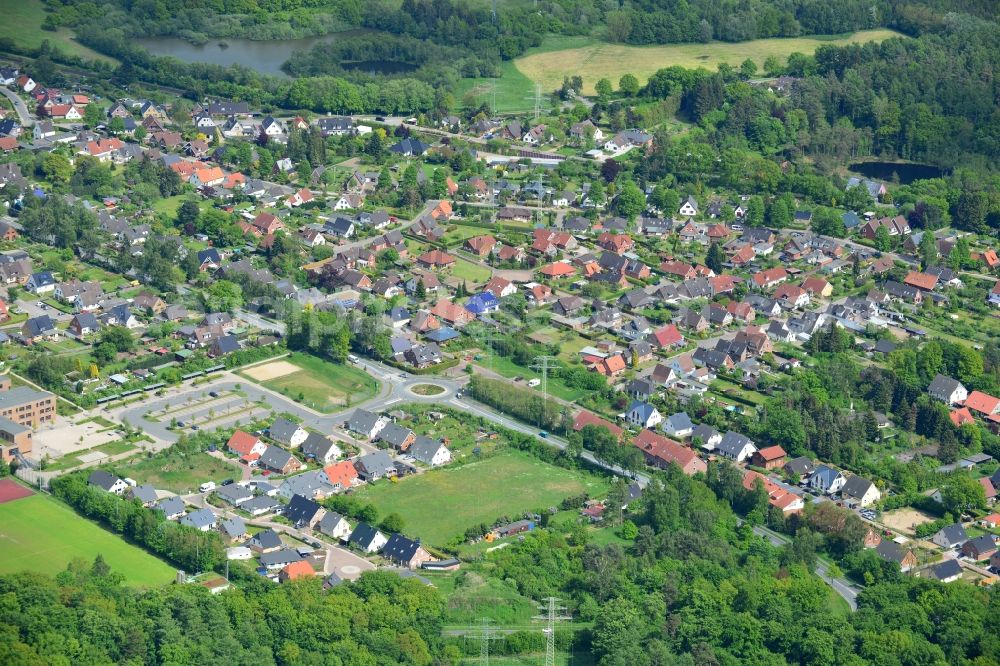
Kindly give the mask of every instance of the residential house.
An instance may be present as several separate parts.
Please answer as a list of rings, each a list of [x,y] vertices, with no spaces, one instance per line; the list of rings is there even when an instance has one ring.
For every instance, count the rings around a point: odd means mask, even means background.
[[[968,392],[962,383],[957,380],[939,373],[934,378],[928,387],[927,391],[930,396],[947,404],[960,404],[966,401],[968,397]]]
[[[100,488],[106,492],[118,495],[123,495],[129,486],[124,480],[104,470],[96,470],[88,476],[88,485]]]
[[[893,541],[883,540],[875,547],[876,554],[882,559],[889,562],[894,562],[899,565],[901,573],[906,573],[910,571],[918,565],[918,560],[912,550],[905,549]]]
[[[300,425],[288,420],[284,418],[277,418],[268,429],[267,433],[270,438],[281,444],[294,448],[299,446],[307,438],[309,433]]]
[[[757,449],[753,442],[747,437],[739,433],[728,431],[719,442],[715,449],[719,454],[737,462],[743,462],[753,454]]]
[[[202,508],[181,517],[179,521],[181,525],[191,527],[204,532],[209,531],[217,526],[218,518],[214,512],[208,508]]]
[[[781,446],[775,445],[760,449],[753,454],[751,458],[751,464],[768,470],[780,468],[785,464],[787,454]]]
[[[933,566],[924,572],[927,576],[942,583],[950,583],[959,580],[962,575],[962,568],[958,560],[945,560]]]
[[[627,422],[635,426],[643,428],[652,428],[659,424],[662,420],[662,416],[656,408],[649,404],[641,401],[634,400],[627,410],[625,416]]]
[[[393,534],[384,545],[381,554],[394,564],[410,569],[416,569],[432,559],[431,555],[422,547],[419,540],[414,541],[399,534]]]
[[[309,498],[297,494],[292,496],[289,503],[284,510],[284,515],[296,528],[311,528],[322,519],[326,511],[320,504]]]
[[[366,553],[371,554],[379,552],[387,543],[386,537],[376,529],[365,523],[359,523],[350,534],[348,541],[351,545]]]
[[[841,490],[841,495],[844,500],[846,505],[851,506],[868,507],[881,499],[881,494],[875,484],[868,480],[856,475],[849,476]]]
[[[389,423],[388,419],[363,409],[356,409],[345,423],[345,427],[351,431],[361,435],[370,440],[376,437],[381,430]]]
[[[844,486],[846,482],[846,478],[840,471],[826,465],[819,465],[809,478],[809,486],[826,494],[834,494],[840,491]]]
[[[975,561],[980,561],[990,559],[993,555],[997,553],[997,545],[994,537],[990,534],[985,534],[966,541],[962,546],[961,550],[962,554]]]
[[[352,531],[352,529],[346,518],[332,511],[327,511],[319,522],[317,528],[324,535],[340,540],[344,540],[348,539]]]
[[[360,477],[364,480],[370,482],[386,477],[396,476],[398,472],[394,462],[385,451],[376,451],[362,456],[355,461],[354,465]]]
[[[685,438],[691,435],[694,430],[694,425],[690,418],[686,412],[678,412],[669,416],[663,420],[662,429],[668,436],[680,438]]]
[[[308,433],[306,437],[300,445],[300,452],[308,460],[313,460],[325,465],[343,455],[340,447],[329,438],[316,433]]]
[[[353,462],[349,461],[344,461],[323,467],[323,472],[329,484],[338,490],[345,490],[351,488],[359,478],[358,474]]]
[[[418,436],[412,444],[408,447],[407,453],[419,462],[434,467],[446,464],[452,460],[451,453],[445,445],[441,441],[422,436]]]
[[[281,474],[288,474],[302,469],[302,463],[289,452],[275,446],[268,446],[261,455],[257,464],[262,468]]]
[[[965,543],[968,539],[965,529],[960,523],[955,523],[942,528],[932,536],[930,540],[937,545],[943,548],[955,548]]]

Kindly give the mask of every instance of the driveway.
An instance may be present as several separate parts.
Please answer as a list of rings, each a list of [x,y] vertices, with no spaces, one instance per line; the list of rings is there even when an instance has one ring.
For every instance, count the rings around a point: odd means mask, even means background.
[[[29,318],[47,315],[54,321],[66,323],[72,320],[73,316],[62,312],[50,306],[43,308],[37,305],[39,299],[28,300],[24,299],[20,299],[15,302],[19,310],[27,314]]]

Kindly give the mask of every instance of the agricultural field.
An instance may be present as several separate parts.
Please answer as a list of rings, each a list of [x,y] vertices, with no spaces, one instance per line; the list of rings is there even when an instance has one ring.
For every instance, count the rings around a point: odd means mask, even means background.
[[[888,29],[863,31],[845,36],[819,36],[763,39],[737,43],[713,42],[706,44],[682,44],[647,46],[630,46],[577,38],[558,42],[562,48],[542,47],[514,60],[514,65],[520,77],[505,83],[503,78],[498,85],[498,104],[503,111],[500,99],[509,104],[516,100],[514,89],[533,90],[533,83],[541,83],[543,91],[550,92],[559,88],[565,76],[581,75],[583,79],[583,94],[595,95],[594,86],[599,79],[608,78],[616,86],[622,74],[631,73],[643,83],[660,68],[677,65],[689,68],[703,68],[714,71],[719,64],[724,62],[736,67],[748,57],[760,67],[769,55],[784,59],[793,52],[810,53],[823,44],[839,46],[872,41],[881,41],[901,35]]]
[[[352,366],[333,363],[307,354],[294,353],[290,356],[242,370],[240,375],[318,411],[330,413],[372,397],[378,392],[378,382],[366,373]]]
[[[529,511],[545,510],[568,497],[586,492],[591,495],[598,495],[606,491],[608,486],[604,479],[588,473],[556,467],[518,451],[504,451],[492,457],[452,468],[445,467],[392,482],[385,481],[361,489],[355,495],[360,499],[374,504],[382,515],[397,513],[403,517],[407,536],[420,538],[431,544],[445,544],[454,537],[461,536],[468,527],[482,523],[490,523],[503,516],[516,518]],[[441,520],[441,516],[449,516],[448,520]]]
[[[497,79],[488,79],[480,78],[459,80],[456,89],[456,97],[465,106],[476,107],[484,103],[492,107],[496,101],[494,111],[500,113],[521,113],[530,111],[534,108],[535,92],[535,83],[510,61],[504,61],[501,66],[501,77]],[[543,88],[543,92],[552,92]],[[561,75],[559,81],[560,85],[562,81]]]
[[[109,62],[118,62],[113,59],[103,55],[75,41],[71,31],[63,27],[55,32],[43,30],[41,26],[46,14],[42,0],[0,0],[0,14],[5,18],[0,24],[0,39],[8,39],[19,45],[29,48],[38,48],[46,39],[52,45],[69,54]]]
[[[100,553],[113,571],[121,573],[129,584],[140,586],[154,586],[170,582],[174,574],[173,567],[76,514],[70,509],[49,496],[35,494],[27,497],[0,504],[0,552],[4,553],[0,561],[0,573],[11,573],[28,570],[54,575],[64,570],[72,559],[82,558],[90,562]]]

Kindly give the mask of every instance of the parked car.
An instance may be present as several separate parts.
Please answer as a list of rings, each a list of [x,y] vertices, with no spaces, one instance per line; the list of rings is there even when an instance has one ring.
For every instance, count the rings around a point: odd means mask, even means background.
[[[199,487],[199,491],[203,493],[212,491],[216,489],[216,484],[212,481],[203,483]]]

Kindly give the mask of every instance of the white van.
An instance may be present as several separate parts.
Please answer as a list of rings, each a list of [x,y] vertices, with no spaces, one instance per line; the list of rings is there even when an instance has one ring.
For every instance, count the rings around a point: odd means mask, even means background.
[[[536,387],[540,385],[541,381],[541,380],[537,378],[533,378],[528,381],[527,384],[530,387]]]
[[[202,483],[199,487],[199,491],[203,493],[208,492],[215,490],[216,486],[215,482],[209,482]]]
[[[358,356],[351,354],[349,354],[347,358],[349,362],[354,363],[359,363],[360,360]]]

